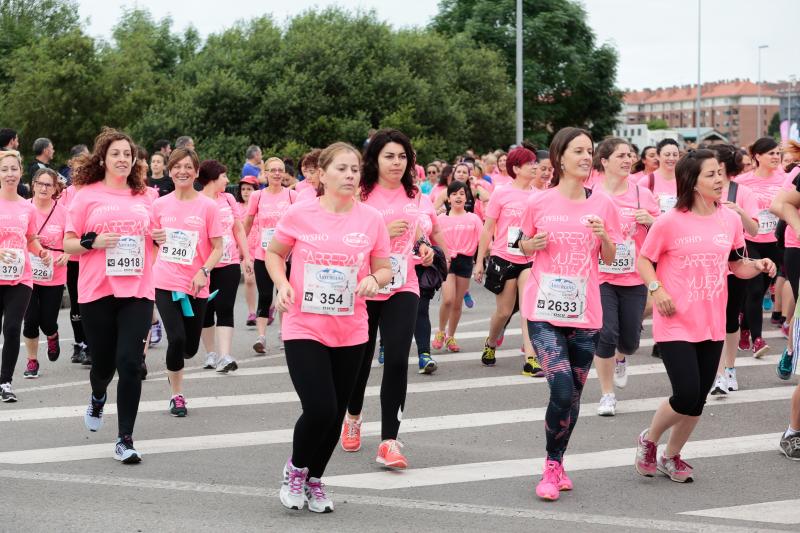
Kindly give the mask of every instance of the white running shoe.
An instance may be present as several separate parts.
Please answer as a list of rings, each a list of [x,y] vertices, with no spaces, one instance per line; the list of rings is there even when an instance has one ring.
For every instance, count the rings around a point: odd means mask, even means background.
[[[205,369],[212,369],[216,368],[217,364],[217,354],[214,352],[209,352],[206,357],[205,363],[203,367]]]
[[[304,489],[308,472],[308,468],[297,468],[293,466],[290,459],[285,466],[283,472],[283,479],[279,494],[281,503],[288,509],[302,510],[306,501],[306,497]]]
[[[727,395],[728,391],[728,384],[725,375],[718,375],[716,379],[713,387],[710,393],[712,395]]]
[[[234,359],[230,355],[222,356],[216,367],[216,372],[221,373],[227,373],[238,369],[238,365]]]
[[[620,361],[615,359],[616,361],[613,378],[615,386],[621,389],[626,387],[628,379],[627,370],[627,360]]]
[[[334,506],[332,501],[325,491],[325,487],[319,478],[308,478],[305,484],[304,492],[309,511],[319,513],[326,513],[333,512]]]
[[[725,368],[725,375],[727,382],[728,391],[737,391],[739,390],[737,378],[736,373],[736,368]]]
[[[599,416],[615,416],[616,399],[614,394],[604,394],[601,398],[597,408],[597,412]]]
[[[95,400],[93,394],[90,394],[90,401],[84,416],[85,425],[89,431],[96,432],[103,426],[103,411],[107,396],[105,394],[102,400]]]

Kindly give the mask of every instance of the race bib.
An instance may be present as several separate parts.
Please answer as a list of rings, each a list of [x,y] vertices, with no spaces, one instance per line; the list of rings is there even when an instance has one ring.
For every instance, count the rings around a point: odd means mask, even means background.
[[[354,313],[355,292],[357,285],[357,266],[328,266],[306,263],[304,267],[304,274],[303,297],[300,311],[308,313],[337,316],[348,316]]]
[[[662,214],[674,208],[677,202],[677,197],[675,196],[664,194],[659,194],[659,204],[660,210]]]
[[[539,287],[534,314],[535,319],[546,321],[572,322],[577,323],[585,322],[586,300],[586,291],[587,279],[575,276],[561,276],[553,274],[542,273],[539,282]]]
[[[513,226],[509,226],[507,236],[507,253],[518,256],[525,256],[520,247],[520,240],[524,239],[524,236],[522,232],[519,227]]]
[[[233,240],[230,235],[224,235],[222,244],[223,250],[222,256],[219,263],[230,263],[232,260],[232,248]]]
[[[5,251],[5,255],[9,255],[12,251],[15,256],[14,259],[8,262],[0,262],[0,280],[9,281],[15,281],[20,279],[23,274],[25,266],[25,250],[19,249],[11,249],[7,248]]]
[[[165,243],[161,245],[159,256],[161,260],[172,263],[188,265],[192,264],[196,251],[199,238],[199,232],[187,230],[166,228],[166,239]]]
[[[266,249],[271,241],[275,233],[276,229],[274,228],[264,228],[261,232],[261,248]]]
[[[52,281],[54,272],[53,263],[52,258],[49,265],[45,265],[41,258],[34,254],[29,254],[31,264],[33,279],[36,282],[47,282]]]
[[[628,239],[622,243],[618,244],[616,248],[615,258],[611,265],[606,265],[600,258],[599,265],[599,271],[604,273],[615,274],[626,274],[635,272],[635,260],[636,256],[635,249],[636,245],[634,239]]]
[[[378,291],[379,294],[388,294],[402,287],[406,284],[407,278],[408,256],[394,253],[390,255],[390,259],[392,271],[392,278],[390,283]]]
[[[106,263],[106,276],[139,276],[143,274],[145,260],[144,245],[144,237],[141,235],[125,235],[120,238],[116,247],[105,249]]]
[[[777,227],[778,221],[778,217],[770,212],[767,208],[759,212],[757,216],[758,220],[758,234],[760,235],[774,233]]]

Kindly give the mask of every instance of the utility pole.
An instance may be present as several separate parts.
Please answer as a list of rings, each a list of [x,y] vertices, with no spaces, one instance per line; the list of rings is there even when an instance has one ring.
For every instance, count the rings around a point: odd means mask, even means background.
[[[757,138],[762,138],[762,126],[763,122],[762,115],[762,63],[761,59],[762,57],[761,50],[768,48],[768,45],[758,45],[758,94],[757,117],[758,123],[757,130]]]
[[[516,138],[516,144],[521,145],[524,136],[523,129],[523,15],[522,0],[517,0],[516,5]]]
[[[699,146],[700,140],[700,128],[701,106],[701,6],[702,0],[698,0],[698,16],[697,39],[697,80],[696,103],[696,115],[695,119],[696,123],[696,145]]]

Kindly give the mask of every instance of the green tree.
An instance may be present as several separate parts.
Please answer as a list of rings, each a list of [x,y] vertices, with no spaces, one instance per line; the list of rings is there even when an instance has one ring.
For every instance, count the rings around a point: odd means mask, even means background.
[[[616,123],[616,117],[621,108],[622,93],[615,88],[617,57],[616,51],[608,45],[596,46],[594,33],[588,25],[585,9],[574,0],[525,0],[523,7],[524,64],[523,69],[525,98],[524,115],[525,136],[540,143],[545,142],[557,130],[566,126],[581,126],[589,128],[597,139],[609,134]],[[515,65],[515,0],[441,0],[439,12],[431,26],[446,36],[462,35],[500,51],[503,56],[508,79],[514,79]]]
[[[647,122],[647,126],[649,130],[659,130],[668,129],[668,124],[666,120],[662,119],[653,119]]]
[[[781,137],[780,130],[781,120],[779,112],[773,113],[773,115],[768,126],[767,135],[773,137],[779,141]]]

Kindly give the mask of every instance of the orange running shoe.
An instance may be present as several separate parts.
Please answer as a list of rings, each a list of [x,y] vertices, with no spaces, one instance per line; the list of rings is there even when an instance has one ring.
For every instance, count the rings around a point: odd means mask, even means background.
[[[442,349],[446,338],[446,335],[444,331],[437,331],[431,344],[432,348],[438,350]]]
[[[400,448],[404,445],[395,439],[388,439],[381,442],[378,449],[378,453],[376,458],[376,462],[380,463],[388,468],[401,469],[405,469],[408,465],[406,457],[400,452]]]
[[[361,444],[360,432],[362,422],[360,416],[357,420],[353,420],[346,416],[342,428],[341,441],[341,445],[344,451],[351,452],[356,452],[360,450]]]
[[[448,337],[445,343],[447,350],[451,352],[460,352],[460,348],[455,339],[453,336],[449,336],[451,337]]]

